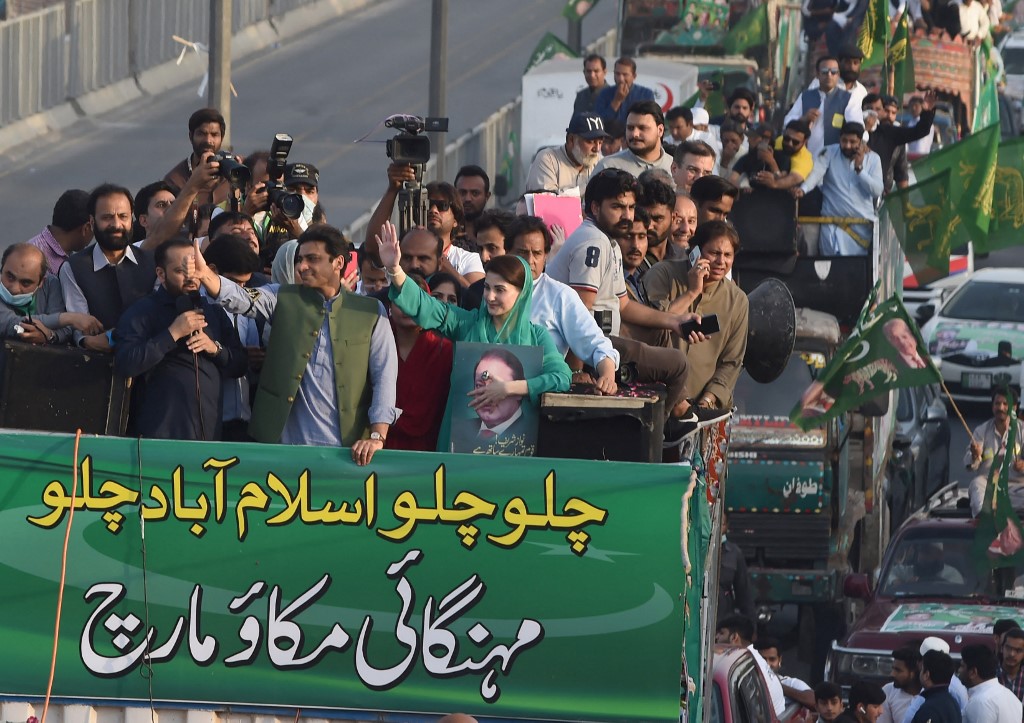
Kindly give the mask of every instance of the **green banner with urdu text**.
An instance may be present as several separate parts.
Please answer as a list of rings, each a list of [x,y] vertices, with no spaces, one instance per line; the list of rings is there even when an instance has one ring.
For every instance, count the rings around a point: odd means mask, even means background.
[[[689,466],[379,451],[369,467],[356,467],[344,449],[83,437],[74,481],[74,436],[6,432],[0,435],[0,510],[5,543],[0,548],[0,633],[6,652],[0,665],[0,693],[22,696],[43,696],[49,672],[65,531],[70,528],[54,695],[63,698],[146,701],[173,701],[205,708],[231,705],[299,707],[307,717],[317,709],[454,713],[522,720],[677,721],[684,625],[680,525],[681,499],[689,481]]]

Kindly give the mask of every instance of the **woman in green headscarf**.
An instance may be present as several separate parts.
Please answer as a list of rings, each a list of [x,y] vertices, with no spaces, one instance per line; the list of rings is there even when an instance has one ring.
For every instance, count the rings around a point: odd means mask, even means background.
[[[530,302],[533,284],[532,274],[527,263],[517,256],[497,256],[485,264],[484,294],[480,307],[473,310],[466,310],[438,301],[414,284],[406,284],[406,275],[399,264],[401,256],[396,228],[388,221],[377,238],[380,259],[391,282],[389,293],[391,301],[426,330],[433,330],[455,341],[541,347],[543,354],[541,374],[523,380],[495,381],[472,390],[469,406],[475,409],[496,404],[510,396],[527,397],[535,406],[544,392],[566,392],[570,384],[571,372],[563,357],[558,352],[546,328],[530,322]],[[443,445],[448,438],[453,408],[453,401],[450,395],[447,406],[438,445]]]

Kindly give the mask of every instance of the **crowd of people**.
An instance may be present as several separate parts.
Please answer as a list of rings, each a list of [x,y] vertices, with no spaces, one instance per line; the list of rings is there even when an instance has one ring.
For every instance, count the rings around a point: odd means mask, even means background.
[[[1013,619],[998,620],[993,627],[993,641],[989,644],[968,644],[961,649],[959,665],[950,654],[949,644],[941,638],[931,637],[908,642],[892,652],[891,681],[882,686],[871,680],[855,681],[846,692],[833,682],[823,682],[814,687],[783,672],[782,645],[777,639],[757,636],[755,623],[747,616],[736,613],[720,617],[716,630],[716,642],[748,648],[764,678],[775,714],[780,716],[795,703],[815,712],[817,723],[1016,723],[1024,717],[1024,632]]]
[[[742,241],[728,218],[741,193],[777,192],[804,208],[819,194],[822,213],[870,224],[879,194],[903,182],[897,150],[930,134],[933,98],[922,98],[918,124],[905,128],[894,125],[891,100],[867,93],[858,81],[860,53],[850,49],[818,60],[819,75],[790,111],[778,138],[756,123],[757,97],[742,86],[730,92],[725,118],[709,119],[703,107],[662,109],[637,79],[636,63],[625,56],[614,61],[614,85],[605,84],[605,58],[590,55],[583,61],[585,83],[567,125],[565,144],[540,151],[528,172],[528,193],[579,197],[585,220],[570,233],[526,212],[525,195],[514,212],[493,207],[489,174],[476,165],[460,168],[452,181],[426,183],[426,224],[398,231],[389,224],[402,188],[418,182],[413,165],[391,163],[386,170],[387,185],[358,249],[328,219],[319,199],[319,171],[312,162],[289,163],[281,173],[267,150],[236,158],[221,152],[225,121],[216,108],[199,109],[188,120],[189,154],[162,178],[134,192],[113,183],[66,191],[56,200],[51,222],[34,239],[7,247],[2,259],[0,294],[4,336],[35,344],[68,344],[113,356],[115,372],[132,379],[128,434],[146,437],[344,446],[363,464],[379,449],[451,450],[451,414],[479,416],[476,452],[510,452],[506,439],[524,404],[537,407],[542,394],[570,390],[615,395],[626,377],[632,384],[664,384],[667,460],[685,434],[728,413],[747,344],[748,300],[731,273]],[[542,370],[528,377],[511,359],[479,369],[468,400],[452,398],[453,341],[542,348]],[[820,254],[866,254],[872,231],[855,224],[822,228]],[[718,326],[705,335],[700,320],[713,315]],[[623,128],[620,140],[607,131],[617,123]],[[818,253],[818,242],[808,238],[808,253]]]

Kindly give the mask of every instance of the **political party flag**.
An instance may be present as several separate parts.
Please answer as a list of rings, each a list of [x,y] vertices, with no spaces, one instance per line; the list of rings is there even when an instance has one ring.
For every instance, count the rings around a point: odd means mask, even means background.
[[[549,59],[557,57],[574,58],[579,57],[577,53],[556,36],[548,31],[541,39],[533,51],[527,64],[523,72],[525,74],[538,65]]]
[[[861,318],[848,339],[819,373],[791,412],[790,420],[803,430],[815,427],[894,389],[937,383],[942,379],[926,350],[918,329],[898,297],[894,296],[872,309],[874,293],[865,306]]]
[[[1004,454],[993,459],[982,507],[977,517],[977,524],[972,551],[972,556],[978,570],[1017,566],[1024,563],[1024,535],[1019,517],[1013,508],[1009,495],[1009,482],[1010,472],[1021,452],[1016,443],[1018,420],[1014,410],[1015,404],[1010,403],[1010,425],[1007,436],[1008,443]]]
[[[992,210],[993,188],[995,178],[1000,136],[999,124],[994,124],[952,145],[924,156],[913,163],[915,177],[921,182],[949,169],[949,200],[954,212],[950,223],[959,224],[960,228],[954,228],[951,243],[954,247],[973,240],[975,253],[987,252],[987,238]]]
[[[740,19],[728,32],[722,42],[723,47],[729,54],[742,54],[748,49],[768,44],[768,4],[762,4]]]
[[[569,20],[574,21],[582,20],[593,8],[593,6],[597,4],[598,0],[568,0],[563,10],[562,15]]]
[[[949,261],[953,234],[955,230],[951,221],[951,209],[947,199],[950,173],[947,169],[924,181],[904,189],[898,189],[886,196],[882,211],[887,215],[917,281],[921,285],[928,284],[949,275]]]
[[[979,95],[973,118],[972,130],[975,134],[981,129],[1000,122],[999,113],[998,94],[995,74],[990,74]]]
[[[886,64],[888,68],[893,69],[893,93],[898,96],[914,92],[916,89],[913,56],[910,42],[909,19],[906,9],[899,20],[891,43],[888,50]]]
[[[999,148],[998,159],[993,187],[992,211],[987,246],[990,251],[1024,243],[1024,163],[1024,138],[1019,137],[1002,143]]]
[[[889,0],[868,0],[868,7],[858,34],[857,45],[864,55],[862,67],[870,67],[884,64],[886,58],[886,49],[889,33],[889,18],[888,14]]]

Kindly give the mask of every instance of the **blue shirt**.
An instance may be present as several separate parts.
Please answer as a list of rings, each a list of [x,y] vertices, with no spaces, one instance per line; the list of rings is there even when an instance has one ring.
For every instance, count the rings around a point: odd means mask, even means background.
[[[605,121],[614,118],[625,124],[629,109],[636,102],[655,99],[654,91],[649,88],[634,83],[617,112],[611,107],[611,103],[617,91],[617,86],[612,85],[601,90],[593,104],[593,112],[601,117]]]
[[[842,154],[841,146],[837,144],[826,147],[816,158],[810,175],[800,187],[805,193],[820,185],[823,193],[822,216],[865,218],[873,222],[877,219],[875,204],[883,189],[883,175],[880,158],[874,151],[868,151],[864,157],[861,171],[857,173],[853,161]],[[860,243],[838,226],[824,224],[821,229],[820,252],[823,256],[867,255],[869,249]],[[859,224],[851,227],[869,246],[872,238],[871,225]]]

